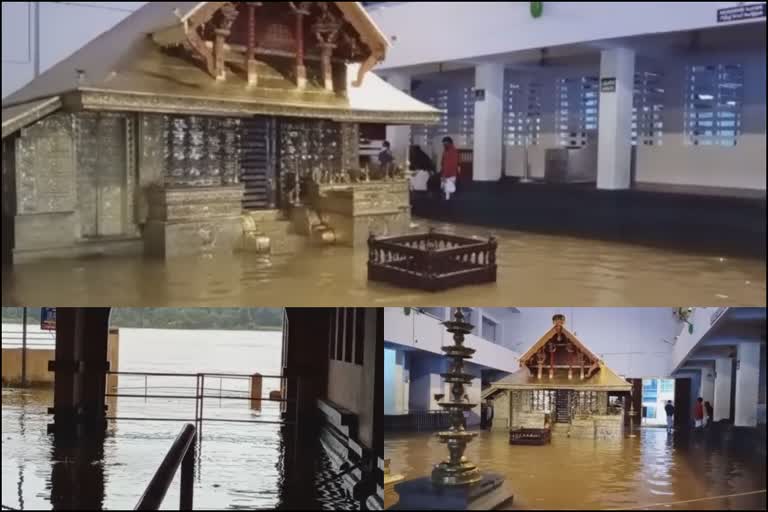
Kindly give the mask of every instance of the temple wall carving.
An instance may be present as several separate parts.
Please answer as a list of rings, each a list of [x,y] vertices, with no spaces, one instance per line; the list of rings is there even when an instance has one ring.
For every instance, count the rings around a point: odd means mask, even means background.
[[[77,198],[79,217],[80,237],[85,238],[136,234],[134,219],[135,165],[134,141],[135,136],[134,117],[130,115],[107,113],[82,112],[75,115],[75,141]]]
[[[370,234],[383,236],[407,233],[411,221],[408,184],[402,180],[394,181],[377,181],[357,183],[342,187],[320,187],[318,195],[312,198],[313,205],[320,213],[321,218],[335,230],[337,243],[354,246],[364,246]]]
[[[75,157],[73,139],[73,115],[59,112],[22,130],[16,142],[16,157],[17,215],[74,212],[76,203],[75,174]]]
[[[56,248],[73,244],[76,240],[78,228],[77,199],[75,183],[74,119],[71,114],[59,113],[50,116],[22,130],[15,142],[16,209],[14,219],[14,251]]]
[[[223,118],[207,116],[186,116],[174,115],[165,117],[166,142],[165,155],[165,183],[171,186],[204,186],[231,185],[239,182],[240,164],[240,120],[235,118]]]
[[[142,224],[147,221],[149,207],[148,200],[148,192],[151,187],[162,185],[164,181],[165,157],[167,142],[166,119],[162,114],[154,114],[140,113],[138,117],[138,134],[137,139],[138,153],[138,180],[136,198],[136,216],[137,222]]]
[[[359,144],[360,135],[359,124],[355,123],[341,123],[341,155],[342,167],[344,171],[355,173],[359,172],[359,155],[360,151]]]
[[[240,241],[242,234],[241,218],[243,189],[242,185],[211,187],[153,187],[149,194],[149,217],[144,231],[145,251],[150,255],[168,257],[218,252],[231,253]]]

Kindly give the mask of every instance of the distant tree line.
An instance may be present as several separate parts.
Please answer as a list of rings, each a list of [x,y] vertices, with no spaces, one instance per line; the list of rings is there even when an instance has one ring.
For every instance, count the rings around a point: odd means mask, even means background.
[[[244,330],[269,329],[281,329],[283,310],[279,308],[113,308],[109,325],[119,327],[146,328]],[[2,323],[22,323],[23,308],[2,307]],[[28,324],[40,324],[41,308],[27,308]]]

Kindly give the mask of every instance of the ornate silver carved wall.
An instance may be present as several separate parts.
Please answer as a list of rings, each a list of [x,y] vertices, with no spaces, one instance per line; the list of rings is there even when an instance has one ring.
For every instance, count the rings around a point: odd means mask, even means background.
[[[58,113],[48,117],[23,130],[16,142],[17,214],[53,213],[74,211],[76,201],[74,172],[75,162],[73,139],[73,115]]]
[[[341,160],[341,131],[337,122],[325,121],[289,119],[281,121],[279,131],[279,166],[283,204],[297,203],[296,175],[301,183],[311,181],[317,183],[345,182],[345,174]]]
[[[206,186],[231,185],[239,182],[240,122],[237,118],[225,118],[198,116],[184,116],[170,115],[165,117],[166,143],[165,160],[166,164],[165,183],[172,186]]]
[[[344,170],[353,174],[359,171],[359,139],[360,137],[359,124],[355,123],[341,123],[341,140],[342,166]]]
[[[128,226],[132,224],[133,184],[133,177],[129,178],[129,163],[133,172],[133,152],[128,149],[133,147],[132,128],[133,116],[120,114],[84,112],[75,115],[77,178],[77,193],[80,224],[80,235],[85,238],[126,234]]]

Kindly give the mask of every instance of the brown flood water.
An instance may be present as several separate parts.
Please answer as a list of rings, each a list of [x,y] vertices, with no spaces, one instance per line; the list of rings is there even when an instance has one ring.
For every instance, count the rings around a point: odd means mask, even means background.
[[[416,220],[418,232],[433,226],[448,232],[482,236],[498,236],[498,283],[463,287],[439,293],[420,292],[367,281],[367,250],[342,247],[309,248],[298,253],[265,258],[250,254],[228,256],[179,258],[166,261],[136,257],[105,257],[20,264],[3,270],[2,305],[46,304],[88,306],[216,306],[280,304],[286,306],[334,306],[339,304],[372,306],[439,305],[452,301],[476,305],[550,306],[552,302],[598,306],[652,306],[690,304],[763,306],[766,302],[766,265],[763,259],[717,257],[620,243],[437,223]]]
[[[610,441],[572,439],[554,435],[551,444],[542,446],[510,446],[504,432],[483,432],[467,447],[466,456],[483,470],[501,473],[511,485],[515,497],[508,509],[579,509],[586,510],[627,508],[657,510],[671,509],[694,510],[766,509],[766,493],[703,500],[699,499],[765,490],[766,484],[765,461],[752,460],[753,454],[745,453],[708,435],[668,436],[665,429],[647,428],[641,430],[636,437]],[[391,471],[408,479],[429,475],[433,464],[440,462],[447,454],[447,449],[430,433],[385,435],[385,457],[391,459]]]

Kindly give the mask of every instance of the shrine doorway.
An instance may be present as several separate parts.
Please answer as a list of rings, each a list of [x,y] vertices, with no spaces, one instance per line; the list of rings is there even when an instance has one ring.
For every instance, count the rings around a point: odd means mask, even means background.
[[[571,395],[572,391],[567,389],[559,389],[555,391],[555,422],[560,423],[570,423],[571,419],[571,410],[570,406],[571,402]]]
[[[85,239],[122,236],[129,233],[133,225],[130,205],[128,200],[133,188],[133,177],[129,173],[129,154],[126,150],[126,140],[132,136],[132,120],[122,113],[80,113],[76,119],[77,199],[80,211],[80,234]]]
[[[278,207],[278,193],[277,138],[276,121],[274,117],[262,116],[256,116],[248,118],[244,118],[241,123],[240,179],[244,186],[243,211],[274,209]]]

